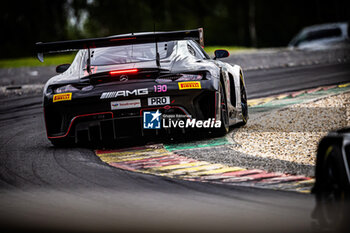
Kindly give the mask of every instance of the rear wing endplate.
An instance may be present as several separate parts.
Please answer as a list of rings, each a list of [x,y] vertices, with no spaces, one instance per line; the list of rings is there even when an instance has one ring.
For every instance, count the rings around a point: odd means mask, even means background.
[[[164,42],[174,40],[196,40],[202,47],[204,46],[203,31],[202,27],[197,29],[180,31],[162,32],[146,33],[134,34],[120,35],[107,37],[76,40],[71,40],[55,42],[50,42],[46,43],[38,42],[35,45],[37,57],[42,63],[44,59],[43,56],[44,53],[53,53],[70,51],[74,50],[96,48],[105,47],[126,45],[146,43]]]

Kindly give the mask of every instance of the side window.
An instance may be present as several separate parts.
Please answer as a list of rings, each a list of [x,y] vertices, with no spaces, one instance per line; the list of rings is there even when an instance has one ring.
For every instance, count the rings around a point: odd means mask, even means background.
[[[308,41],[317,40],[327,38],[336,37],[340,37],[342,33],[340,28],[331,28],[329,29],[317,30],[309,32],[306,39]]]
[[[195,50],[194,49],[191,45],[187,44],[187,47],[190,54],[196,57],[197,57],[196,54]]]
[[[197,57],[201,59],[210,59],[210,57],[209,57],[198,43],[194,41],[189,41],[189,42],[191,45],[195,50],[197,54],[196,58]]]

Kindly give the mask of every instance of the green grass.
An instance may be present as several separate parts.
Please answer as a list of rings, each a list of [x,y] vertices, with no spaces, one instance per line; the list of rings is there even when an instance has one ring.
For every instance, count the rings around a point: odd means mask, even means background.
[[[11,59],[0,59],[0,68],[4,68],[23,67],[27,67],[44,66],[57,65],[61,64],[70,63],[72,62],[75,56],[75,54],[64,54],[64,55],[44,56],[44,62],[42,63],[35,57],[30,57]]]
[[[237,52],[248,50],[252,49],[252,48],[236,46],[205,46],[204,49],[208,54],[208,55],[212,56],[214,55],[214,51],[218,49],[224,49],[228,50],[230,54]]]
[[[0,68],[4,68],[25,67],[46,66],[63,64],[67,63],[71,63],[74,59],[75,53],[71,53],[73,54],[53,55],[48,55],[44,56],[44,62],[42,63],[35,57],[28,57],[12,59],[0,59]],[[207,46],[203,49],[211,56],[213,56],[216,49],[224,49],[228,50],[231,54],[237,52],[245,50],[249,50],[250,48],[245,47],[231,46]]]

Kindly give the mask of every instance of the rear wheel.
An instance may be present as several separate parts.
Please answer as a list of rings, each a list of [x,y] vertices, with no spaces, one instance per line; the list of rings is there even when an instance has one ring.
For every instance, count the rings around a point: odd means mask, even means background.
[[[70,147],[74,145],[73,140],[71,140],[67,138],[56,138],[54,139],[50,139],[50,140],[53,145],[53,146],[58,147]]]

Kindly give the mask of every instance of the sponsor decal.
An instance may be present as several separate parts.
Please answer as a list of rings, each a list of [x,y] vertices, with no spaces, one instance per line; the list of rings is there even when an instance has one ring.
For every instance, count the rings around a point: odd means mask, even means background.
[[[187,82],[178,82],[179,90],[194,89],[201,89],[201,83],[198,81],[189,81]]]
[[[170,97],[168,96],[163,96],[161,97],[152,97],[148,98],[148,104],[149,106],[166,105],[170,104]]]
[[[135,89],[131,91],[127,90],[123,90],[111,92],[106,92],[102,93],[100,99],[116,98],[117,97],[121,96],[126,97],[132,95],[139,96],[144,95],[148,95],[148,90],[147,88],[143,88],[141,89]]]
[[[194,118],[190,118],[189,116],[178,114],[163,114],[158,111],[147,111],[143,112],[143,129],[158,129],[162,128],[166,129],[173,128],[221,128],[221,121],[214,118],[210,118],[206,120],[198,120]]]
[[[160,129],[161,127],[161,114],[158,109],[157,111],[144,111],[143,114],[143,128],[146,129]]]
[[[68,101],[70,101],[72,97],[72,93],[63,93],[59,94],[55,94],[53,97],[53,102]]]
[[[132,108],[140,108],[141,106],[141,104],[140,99],[136,99],[132,100],[116,101],[111,102],[111,110],[127,109]]]

